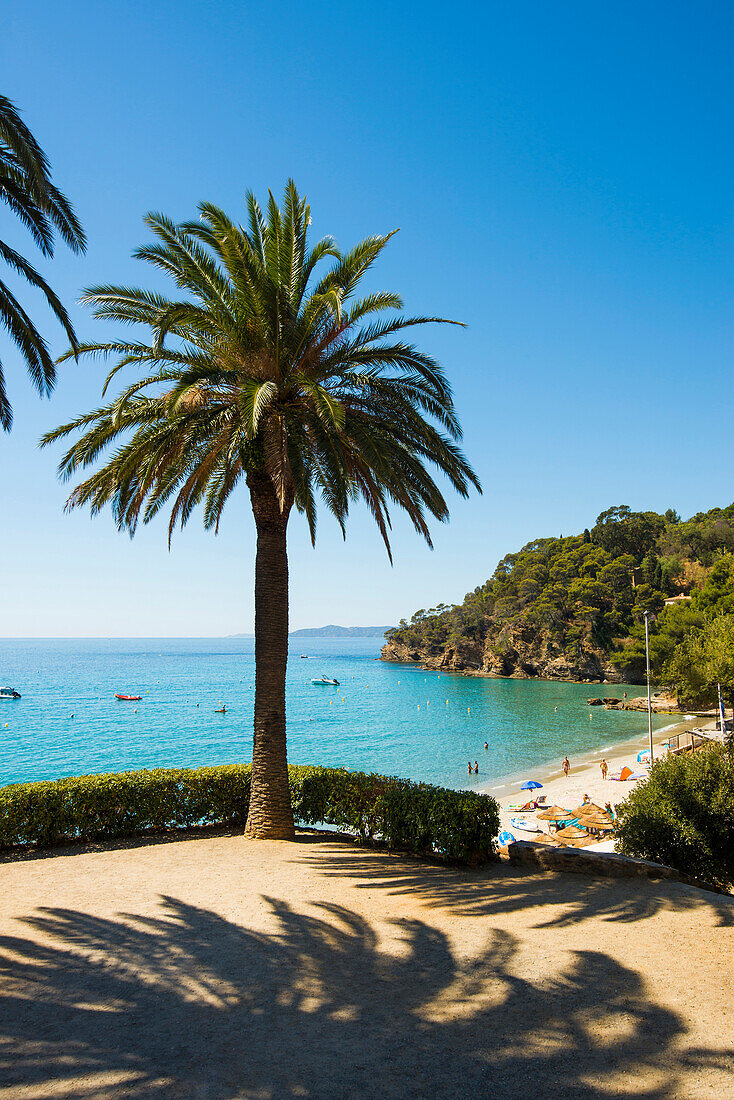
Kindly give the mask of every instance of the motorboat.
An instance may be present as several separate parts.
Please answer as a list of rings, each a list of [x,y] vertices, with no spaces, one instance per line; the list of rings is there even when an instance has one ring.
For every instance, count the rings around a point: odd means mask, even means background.
[[[541,829],[535,822],[514,817],[510,819],[510,827],[518,831],[533,833],[540,833]]]
[[[8,700],[19,699],[21,698],[21,694],[12,688],[6,686],[4,687],[0,687],[0,700],[6,699]]]
[[[122,701],[141,701],[142,697],[138,695],[117,694],[116,692],[115,697],[116,699]]]
[[[304,654],[301,654],[300,657],[302,659],[308,659],[308,655]]]
[[[323,676],[319,678],[312,679],[312,684],[317,685],[339,686],[339,681],[335,679],[331,679],[326,677],[327,676]]]

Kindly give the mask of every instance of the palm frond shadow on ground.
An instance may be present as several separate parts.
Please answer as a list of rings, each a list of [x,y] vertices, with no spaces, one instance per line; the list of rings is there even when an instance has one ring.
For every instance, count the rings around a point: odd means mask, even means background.
[[[319,913],[302,914],[282,902],[268,900],[276,924],[270,935],[242,928],[209,911],[167,897],[161,917],[126,915],[108,920],[77,911],[45,909],[26,921],[32,932],[0,939],[0,1088],[7,1097],[34,1095],[79,1100],[83,1097],[228,1100],[237,1097],[517,1097],[551,1089],[568,1100],[609,1097],[612,1080],[635,1081],[635,1096],[650,1100],[676,1095],[681,1073],[723,1065],[726,1054],[705,1050],[678,1051],[684,1028],[676,1014],[653,1003],[638,974],[599,952],[579,951],[562,977],[533,984],[514,973],[518,942],[510,933],[489,930],[486,947],[467,963],[457,960],[444,933],[418,920],[398,921],[401,951],[385,951],[374,928],[359,915],[338,905],[321,905]]]
[[[472,871],[426,864],[401,857],[366,851],[344,863],[338,850],[317,848],[308,858],[310,865],[327,877],[348,875],[350,879],[359,879],[354,888],[372,890],[381,889],[391,896],[414,895],[431,908],[443,908],[463,916],[497,916],[515,911],[557,905],[559,910],[551,918],[539,921],[536,927],[568,926],[593,918],[632,923],[666,909],[685,911],[705,907],[714,912],[721,927],[734,925],[734,898],[663,880],[633,879],[602,879],[580,874],[533,873],[527,869],[494,864]]]

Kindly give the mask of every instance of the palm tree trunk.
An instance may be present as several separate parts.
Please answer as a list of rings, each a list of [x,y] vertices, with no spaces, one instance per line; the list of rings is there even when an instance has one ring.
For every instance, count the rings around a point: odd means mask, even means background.
[[[292,839],[295,834],[287,767],[285,687],[288,642],[288,572],[286,532],[290,506],[282,512],[270,480],[258,473],[247,477],[257,532],[257,544],[255,570],[255,698],[251,796],[245,835],[254,839]]]

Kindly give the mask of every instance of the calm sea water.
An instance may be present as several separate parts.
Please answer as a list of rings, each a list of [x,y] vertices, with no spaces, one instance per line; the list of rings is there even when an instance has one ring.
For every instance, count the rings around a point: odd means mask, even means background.
[[[553,761],[612,745],[646,730],[646,715],[587,708],[586,698],[600,690],[595,686],[547,682],[481,679],[434,673],[377,661],[382,638],[341,640],[319,639],[297,642],[289,658],[287,680],[289,760],[295,763],[320,763],[407,777],[456,788],[473,787]],[[0,785],[43,778],[157,766],[195,766],[251,759],[254,653],[252,639],[141,639],[75,640],[0,640],[0,681],[22,692],[22,700],[0,703]],[[310,680],[323,674],[340,680],[340,688],[313,686]],[[114,692],[143,695],[140,703],[117,702]],[[479,760],[479,775],[468,778],[467,760]],[[226,716],[214,712],[222,702],[229,708]],[[671,720],[656,719],[657,729]]]

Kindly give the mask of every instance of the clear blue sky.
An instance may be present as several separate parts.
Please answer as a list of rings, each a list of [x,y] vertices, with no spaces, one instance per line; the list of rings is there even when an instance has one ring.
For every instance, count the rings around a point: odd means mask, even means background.
[[[289,174],[311,199],[314,234],[332,233],[344,247],[371,233],[401,228],[375,275],[375,284],[402,292],[409,310],[459,317],[468,329],[426,330],[421,340],[442,360],[452,380],[469,456],[483,479],[484,497],[453,502],[451,523],[435,529],[435,551],[427,550],[404,521],[396,520],[394,568],[390,568],[369,517],[355,511],[346,542],[325,516],[315,552],[298,517],[291,523],[291,626],[391,623],[421,607],[457,600],[491,575],[499,558],[537,536],[579,532],[610,504],[692,513],[732,501],[734,222],[732,84],[734,9],[730,4],[679,2],[402,4],[159,1],[110,4],[29,0],[4,12],[1,91],[14,100],[52,160],[55,180],[75,204],[89,237],[89,253],[80,259],[60,246],[55,261],[39,265],[72,309],[79,336],[87,339],[103,332],[75,302],[82,286],[102,281],[150,283],[150,274],[129,255],[146,238],[140,217],[150,208],[186,219],[201,199],[214,200],[237,217],[245,189],[280,191]],[[192,522],[168,553],[163,520],[128,540],[106,516],[63,515],[66,490],[55,479],[56,454],[36,449],[39,434],[98,401],[103,367],[66,364],[51,402],[37,399],[8,340],[0,338],[16,419],[12,435],[0,437],[2,595],[0,635],[219,635],[252,629],[253,531],[246,494],[233,502],[217,539]],[[56,353],[63,351],[62,336],[40,301],[25,293]],[[2,232],[34,259],[32,245],[1,208]]]

